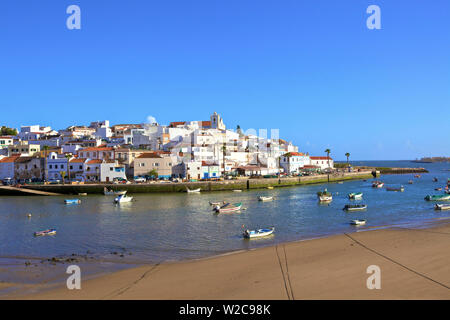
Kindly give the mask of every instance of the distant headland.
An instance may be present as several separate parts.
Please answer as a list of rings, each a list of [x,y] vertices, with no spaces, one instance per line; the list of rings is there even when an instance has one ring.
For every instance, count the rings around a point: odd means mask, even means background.
[[[450,162],[450,157],[425,157],[423,158],[414,160],[411,162],[420,163],[427,163],[444,162]]]

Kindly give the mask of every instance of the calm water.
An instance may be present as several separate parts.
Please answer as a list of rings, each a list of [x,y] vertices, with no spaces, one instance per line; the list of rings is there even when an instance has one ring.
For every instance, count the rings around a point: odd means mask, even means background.
[[[46,258],[61,255],[92,253],[97,260],[116,261],[134,263],[167,261],[203,257],[241,249],[246,249],[270,245],[281,242],[311,238],[388,225],[411,223],[420,225],[437,218],[447,218],[450,213],[433,210],[433,204],[423,200],[425,195],[443,193],[433,190],[438,186],[443,187],[450,176],[450,164],[418,164],[407,161],[363,162],[355,161],[357,165],[365,164],[380,166],[413,167],[425,167],[431,172],[418,179],[411,175],[386,175],[381,177],[388,187],[404,185],[405,192],[388,192],[384,189],[373,189],[370,181],[354,181],[338,184],[318,185],[247,191],[241,193],[219,192],[196,194],[133,194],[135,202],[118,205],[113,204],[113,197],[97,195],[79,197],[83,202],[79,205],[64,205],[64,199],[69,197],[0,197],[0,259],[22,258]],[[241,238],[242,225],[251,228],[275,226],[275,235],[266,239],[248,241]],[[213,214],[208,202],[222,200],[243,203],[243,207],[247,209],[235,214]],[[360,191],[365,194],[360,202],[368,205],[367,211],[358,213],[346,213],[342,209],[349,201],[346,194]],[[334,199],[330,205],[319,205],[315,193],[325,187],[333,193]],[[34,238],[33,232],[56,227],[57,235]],[[349,221],[356,218],[367,219],[369,223],[364,227],[349,226]],[[276,197],[275,202],[257,202],[257,195],[272,195]],[[111,253],[115,252],[127,252],[123,258]],[[438,177],[439,182],[433,182],[432,177]],[[407,182],[411,179],[415,181],[411,186]],[[33,217],[27,218],[26,213],[31,213]]]

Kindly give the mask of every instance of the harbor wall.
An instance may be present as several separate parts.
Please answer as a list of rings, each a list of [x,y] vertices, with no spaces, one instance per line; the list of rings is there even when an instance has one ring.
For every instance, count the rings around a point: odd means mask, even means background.
[[[364,171],[360,172],[350,172],[331,175],[319,175],[298,177],[284,178],[239,179],[235,180],[187,182],[181,183],[153,183],[131,184],[120,184],[122,185],[107,184],[47,185],[34,185],[22,186],[22,188],[64,194],[77,194],[81,193],[94,194],[103,194],[104,187],[115,190],[127,190],[128,193],[157,193],[180,192],[186,192],[186,188],[193,189],[199,188],[203,191],[229,191],[237,189],[243,190],[252,189],[258,189],[270,187],[285,187],[301,185],[326,183],[350,180],[367,179],[373,178],[372,171]],[[3,194],[0,188],[0,195]]]

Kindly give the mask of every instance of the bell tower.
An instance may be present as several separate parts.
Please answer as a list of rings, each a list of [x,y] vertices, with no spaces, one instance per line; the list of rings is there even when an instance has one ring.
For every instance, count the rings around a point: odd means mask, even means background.
[[[222,130],[225,130],[225,126],[223,122],[223,119],[216,113],[218,112],[214,112],[211,116],[210,118],[211,122],[211,128]]]

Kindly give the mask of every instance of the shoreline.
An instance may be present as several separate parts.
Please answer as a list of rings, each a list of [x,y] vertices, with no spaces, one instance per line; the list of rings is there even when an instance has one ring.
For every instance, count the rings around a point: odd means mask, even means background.
[[[295,298],[310,299],[450,299],[450,290],[444,288],[450,286],[450,277],[447,272],[450,259],[448,248],[450,244],[450,223],[446,221],[436,221],[432,225],[419,228],[392,226],[380,226],[374,230],[370,229],[310,239],[305,239],[247,250],[238,250],[208,257],[143,265],[94,277],[82,283],[82,290],[70,290],[59,287],[47,287],[43,285],[26,285],[30,289],[39,291],[37,293],[0,296],[0,299],[133,299],[288,299],[291,295],[280,286],[285,280],[287,271],[282,269],[289,265],[291,279],[303,279],[300,283],[292,282]],[[365,285],[368,275],[365,271],[368,265],[378,264],[382,270],[388,269],[388,288],[384,290],[368,290]],[[331,291],[319,292],[313,279],[323,284],[324,280],[329,278]],[[355,286],[351,280],[353,272],[358,272],[359,285]],[[344,269],[329,270],[332,264],[347,265]],[[407,290],[403,290],[397,278],[409,280],[404,283]],[[316,270],[326,270],[331,274],[320,274]],[[289,262],[282,261],[286,251]],[[411,292],[411,287],[417,288],[417,293]],[[314,260],[314,268],[307,267]],[[259,262],[256,264],[249,263],[255,259]],[[278,288],[272,293],[273,284]],[[249,290],[254,286],[261,290]],[[342,253],[345,257],[338,256],[338,252]],[[425,256],[431,260],[421,259]],[[237,277],[244,282],[236,281]],[[149,275],[155,273],[155,278]]]
[[[26,185],[14,190],[0,186],[0,195],[28,195],[25,191],[32,190],[42,192],[77,195],[81,193],[94,194],[103,194],[105,187],[115,190],[126,190],[130,193],[185,193],[187,187],[192,189],[199,188],[204,192],[241,190],[262,189],[269,187],[277,188],[282,187],[297,186],[313,184],[368,179],[375,178],[371,170],[366,171],[341,173],[334,175],[326,175],[328,174],[286,178],[237,179],[235,180],[213,181],[185,182],[181,183],[152,183],[130,184],[83,184],[49,185]]]

